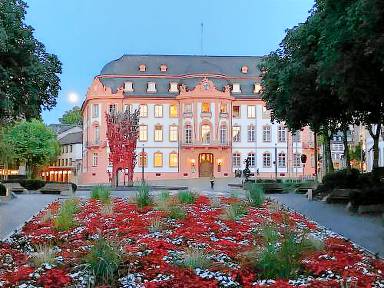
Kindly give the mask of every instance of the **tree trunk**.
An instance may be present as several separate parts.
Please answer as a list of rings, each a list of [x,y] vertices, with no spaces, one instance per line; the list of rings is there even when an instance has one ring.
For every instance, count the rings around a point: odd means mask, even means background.
[[[373,148],[372,146],[373,152],[373,162],[372,169],[378,168],[379,166],[379,141],[381,129],[381,123],[380,123],[376,125],[376,130],[374,133],[373,124],[366,128],[368,128],[369,133],[371,136],[373,140]]]
[[[343,129],[343,135],[344,153],[344,158],[346,162],[346,167],[348,172],[352,171],[351,170],[350,156],[349,151],[348,141],[347,136],[348,128],[344,128],[346,129]]]
[[[334,168],[332,158],[331,149],[330,144],[331,136],[329,136],[329,132],[327,131],[326,130],[325,141],[325,149],[326,167],[326,173],[332,173],[334,172]]]
[[[315,178],[317,182],[318,180],[318,148],[317,137],[317,133],[315,130],[314,135],[314,155],[315,159],[314,163],[315,167]]]

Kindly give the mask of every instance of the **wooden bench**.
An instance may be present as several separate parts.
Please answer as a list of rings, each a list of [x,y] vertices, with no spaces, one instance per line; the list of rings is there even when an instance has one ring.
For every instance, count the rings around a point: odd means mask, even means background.
[[[310,189],[315,190],[317,187],[318,186],[317,183],[313,182],[314,183],[306,183],[300,184],[300,186],[295,189],[295,192],[301,194],[305,194]]]
[[[43,194],[59,194],[65,196],[73,196],[74,194],[74,192],[70,183],[46,183],[44,187],[42,187],[39,191]]]
[[[334,189],[322,200],[324,200],[328,203],[334,203],[338,202],[347,203],[350,201],[350,193],[354,190],[352,189]]]
[[[28,192],[28,190],[23,187],[18,183],[3,183],[3,184],[7,189],[9,192],[7,193],[11,194],[12,192],[17,193],[21,193]]]
[[[278,183],[260,183],[264,189],[264,192],[267,194],[278,193],[282,193],[284,192],[284,188]]]

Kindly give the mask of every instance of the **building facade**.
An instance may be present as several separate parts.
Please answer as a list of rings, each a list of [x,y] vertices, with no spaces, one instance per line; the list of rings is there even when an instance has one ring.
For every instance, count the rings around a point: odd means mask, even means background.
[[[249,157],[251,170],[257,177],[312,177],[315,171],[313,152],[313,134],[306,128],[292,135],[282,123],[272,123],[270,112],[266,110],[261,97],[260,72],[257,67],[262,57],[224,56],[183,56],[127,55],[105,65],[101,72],[93,81],[82,106],[83,120],[83,170],[81,182],[85,184],[110,182],[111,166],[108,159],[109,151],[106,135],[106,123],[105,114],[128,109],[132,110],[140,109],[139,136],[136,152],[138,156],[134,179],[140,179],[143,170],[146,179],[176,179],[206,177],[232,177],[236,171],[245,168],[244,160]],[[303,165],[300,160],[303,153],[307,155],[307,162]],[[124,179],[123,174],[118,179]]]
[[[72,182],[78,184],[82,169],[82,159],[83,143],[82,145],[83,137],[82,126],[73,126],[57,124],[48,126],[56,132],[58,141],[60,144],[60,154],[55,162],[49,164],[49,166],[45,168],[41,175],[43,179],[47,181],[64,182]]]

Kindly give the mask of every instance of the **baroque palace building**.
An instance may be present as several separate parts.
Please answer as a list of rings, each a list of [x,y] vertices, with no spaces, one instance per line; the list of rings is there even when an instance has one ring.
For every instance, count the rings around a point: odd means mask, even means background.
[[[137,147],[138,162],[135,169],[134,180],[141,179],[142,169],[146,179],[185,179],[203,177],[233,177],[236,172],[245,168],[244,160],[249,157],[251,170],[257,177],[272,178],[276,177],[283,178],[312,177],[315,171],[313,152],[313,134],[306,128],[291,134],[282,123],[271,122],[271,116],[261,99],[260,72],[257,67],[262,58],[250,56],[172,56],[148,55],[126,55],[105,65],[100,74],[94,78],[82,107],[83,117],[83,164],[81,184],[109,183],[111,168],[108,158],[109,150],[106,135],[106,124],[105,113],[127,109],[140,109],[139,136]],[[307,162],[303,165],[300,160],[303,153],[307,156]],[[119,175],[121,183],[124,177]]]

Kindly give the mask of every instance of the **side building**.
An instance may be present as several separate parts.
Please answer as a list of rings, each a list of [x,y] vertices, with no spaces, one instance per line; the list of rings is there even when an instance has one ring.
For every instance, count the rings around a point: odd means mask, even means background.
[[[108,159],[109,151],[106,135],[106,113],[128,109],[140,109],[139,138],[137,147],[138,161],[136,166],[134,179],[140,179],[143,165],[146,179],[185,179],[211,176],[220,177],[233,177],[236,171],[245,168],[244,160],[249,157],[251,171],[259,177],[275,178],[313,177],[315,170],[314,159],[313,135],[308,127],[291,135],[283,123],[272,123],[270,114],[261,98],[260,72],[257,67],[262,57],[244,56],[183,56],[127,55],[105,65],[100,74],[93,80],[82,106],[83,120],[83,169],[81,184],[108,183],[111,166]],[[306,154],[308,161],[303,165],[300,160],[302,154]]]

